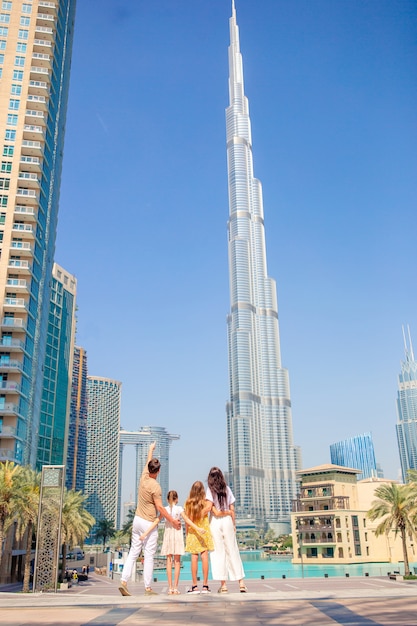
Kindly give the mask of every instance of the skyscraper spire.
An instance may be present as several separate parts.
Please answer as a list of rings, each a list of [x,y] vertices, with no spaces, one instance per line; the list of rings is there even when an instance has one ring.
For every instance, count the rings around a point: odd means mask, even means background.
[[[415,362],[410,330],[407,326],[409,344],[407,343],[404,326],[402,328],[405,353],[405,360],[401,362],[401,372],[398,378],[397,409],[397,422],[396,426],[398,446],[402,472],[403,480],[407,481],[407,474],[409,470],[417,470],[417,362]]]
[[[253,175],[252,143],[248,101],[244,92],[243,68],[234,0],[232,3],[232,15],[230,20],[229,73],[229,106],[226,111],[229,205],[228,239],[230,286],[230,312],[228,316],[229,381],[230,397],[227,408],[228,452],[230,480],[235,493],[238,513],[254,516],[258,522],[267,523],[280,532],[288,532],[292,498],[296,496],[295,470],[299,468],[299,451],[293,444],[291,405],[287,371],[281,365],[276,289],[275,282],[268,276],[267,267],[261,183]]]

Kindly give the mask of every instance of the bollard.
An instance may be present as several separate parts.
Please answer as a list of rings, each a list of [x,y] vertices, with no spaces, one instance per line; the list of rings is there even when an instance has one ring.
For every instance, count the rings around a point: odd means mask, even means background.
[[[153,580],[153,582],[157,582],[157,577],[154,577]]]
[[[286,575],[284,575],[286,574],[282,575],[282,579],[286,579]]]
[[[325,578],[328,578],[328,574],[326,572],[324,575]]]
[[[349,578],[348,577],[351,575],[349,573],[345,573],[345,577]]]
[[[261,579],[264,580],[264,575],[261,575]]]
[[[369,573],[367,571],[365,574],[365,577],[369,577]]]

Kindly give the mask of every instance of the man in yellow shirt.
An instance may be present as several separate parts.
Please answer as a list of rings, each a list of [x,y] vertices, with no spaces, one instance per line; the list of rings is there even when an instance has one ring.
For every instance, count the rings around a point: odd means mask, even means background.
[[[142,547],[144,551],[144,558],[143,577],[145,588],[145,595],[158,595],[151,588],[154,560],[157,545],[158,531],[156,525],[142,541],[141,537],[154,523],[158,514],[166,519],[178,530],[181,526],[181,522],[173,518],[162,504],[162,498],[161,487],[156,480],[160,470],[160,461],[153,457],[155,442],[150,444],[146,465],[142,473],[138,489],[138,503],[133,522],[132,531],[131,547],[123,569],[119,590],[123,596],[130,596],[127,585]]]

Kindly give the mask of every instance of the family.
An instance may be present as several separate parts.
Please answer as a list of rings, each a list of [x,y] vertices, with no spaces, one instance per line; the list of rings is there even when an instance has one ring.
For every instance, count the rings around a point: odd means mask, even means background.
[[[209,555],[213,580],[220,581],[219,593],[228,593],[227,581],[238,581],[240,592],[247,593],[247,588],[244,582],[244,572],[235,535],[234,498],[231,489],[227,486],[222,471],[215,466],[209,472],[206,491],[202,482],[196,481],[192,486],[184,507],[178,506],[178,493],[170,490],[167,496],[168,504],[165,508],[162,503],[161,487],[156,480],[161,467],[159,460],[153,457],[155,442],[150,444],[147,460],[138,486],[138,502],[132,528],[131,547],[122,574],[119,589],[123,596],[130,596],[127,585],[142,548],[144,553],[143,577],[146,595],[158,595],[151,587],[154,559],[158,538],[157,525],[161,519],[165,517],[165,528],[161,554],[167,556],[168,595],[177,595],[181,563],[181,555],[188,551],[191,555],[192,586],[187,593],[211,593],[208,583]],[[197,582],[198,560],[199,554],[202,562],[203,584],[200,592]],[[186,541],[184,546],[181,518],[185,521],[186,533]],[[172,575],[172,566],[174,566],[174,581]]]

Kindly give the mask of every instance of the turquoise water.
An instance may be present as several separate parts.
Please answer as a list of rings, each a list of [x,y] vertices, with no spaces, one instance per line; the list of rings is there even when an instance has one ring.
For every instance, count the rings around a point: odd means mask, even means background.
[[[375,563],[342,565],[328,564],[292,564],[290,559],[283,557],[270,557],[259,551],[241,552],[242,561],[247,579],[266,578],[293,578],[324,577],[326,573],[328,577],[345,577],[347,573],[351,576],[386,576],[388,572],[398,571],[403,574],[405,569],[403,563]],[[191,580],[190,555],[183,555],[182,560],[181,579],[186,580]],[[161,581],[166,581],[166,574],[165,569],[154,568],[154,577]],[[413,566],[417,566],[417,563],[411,563],[410,568],[413,572]],[[201,576],[201,562],[199,562],[199,576]]]

